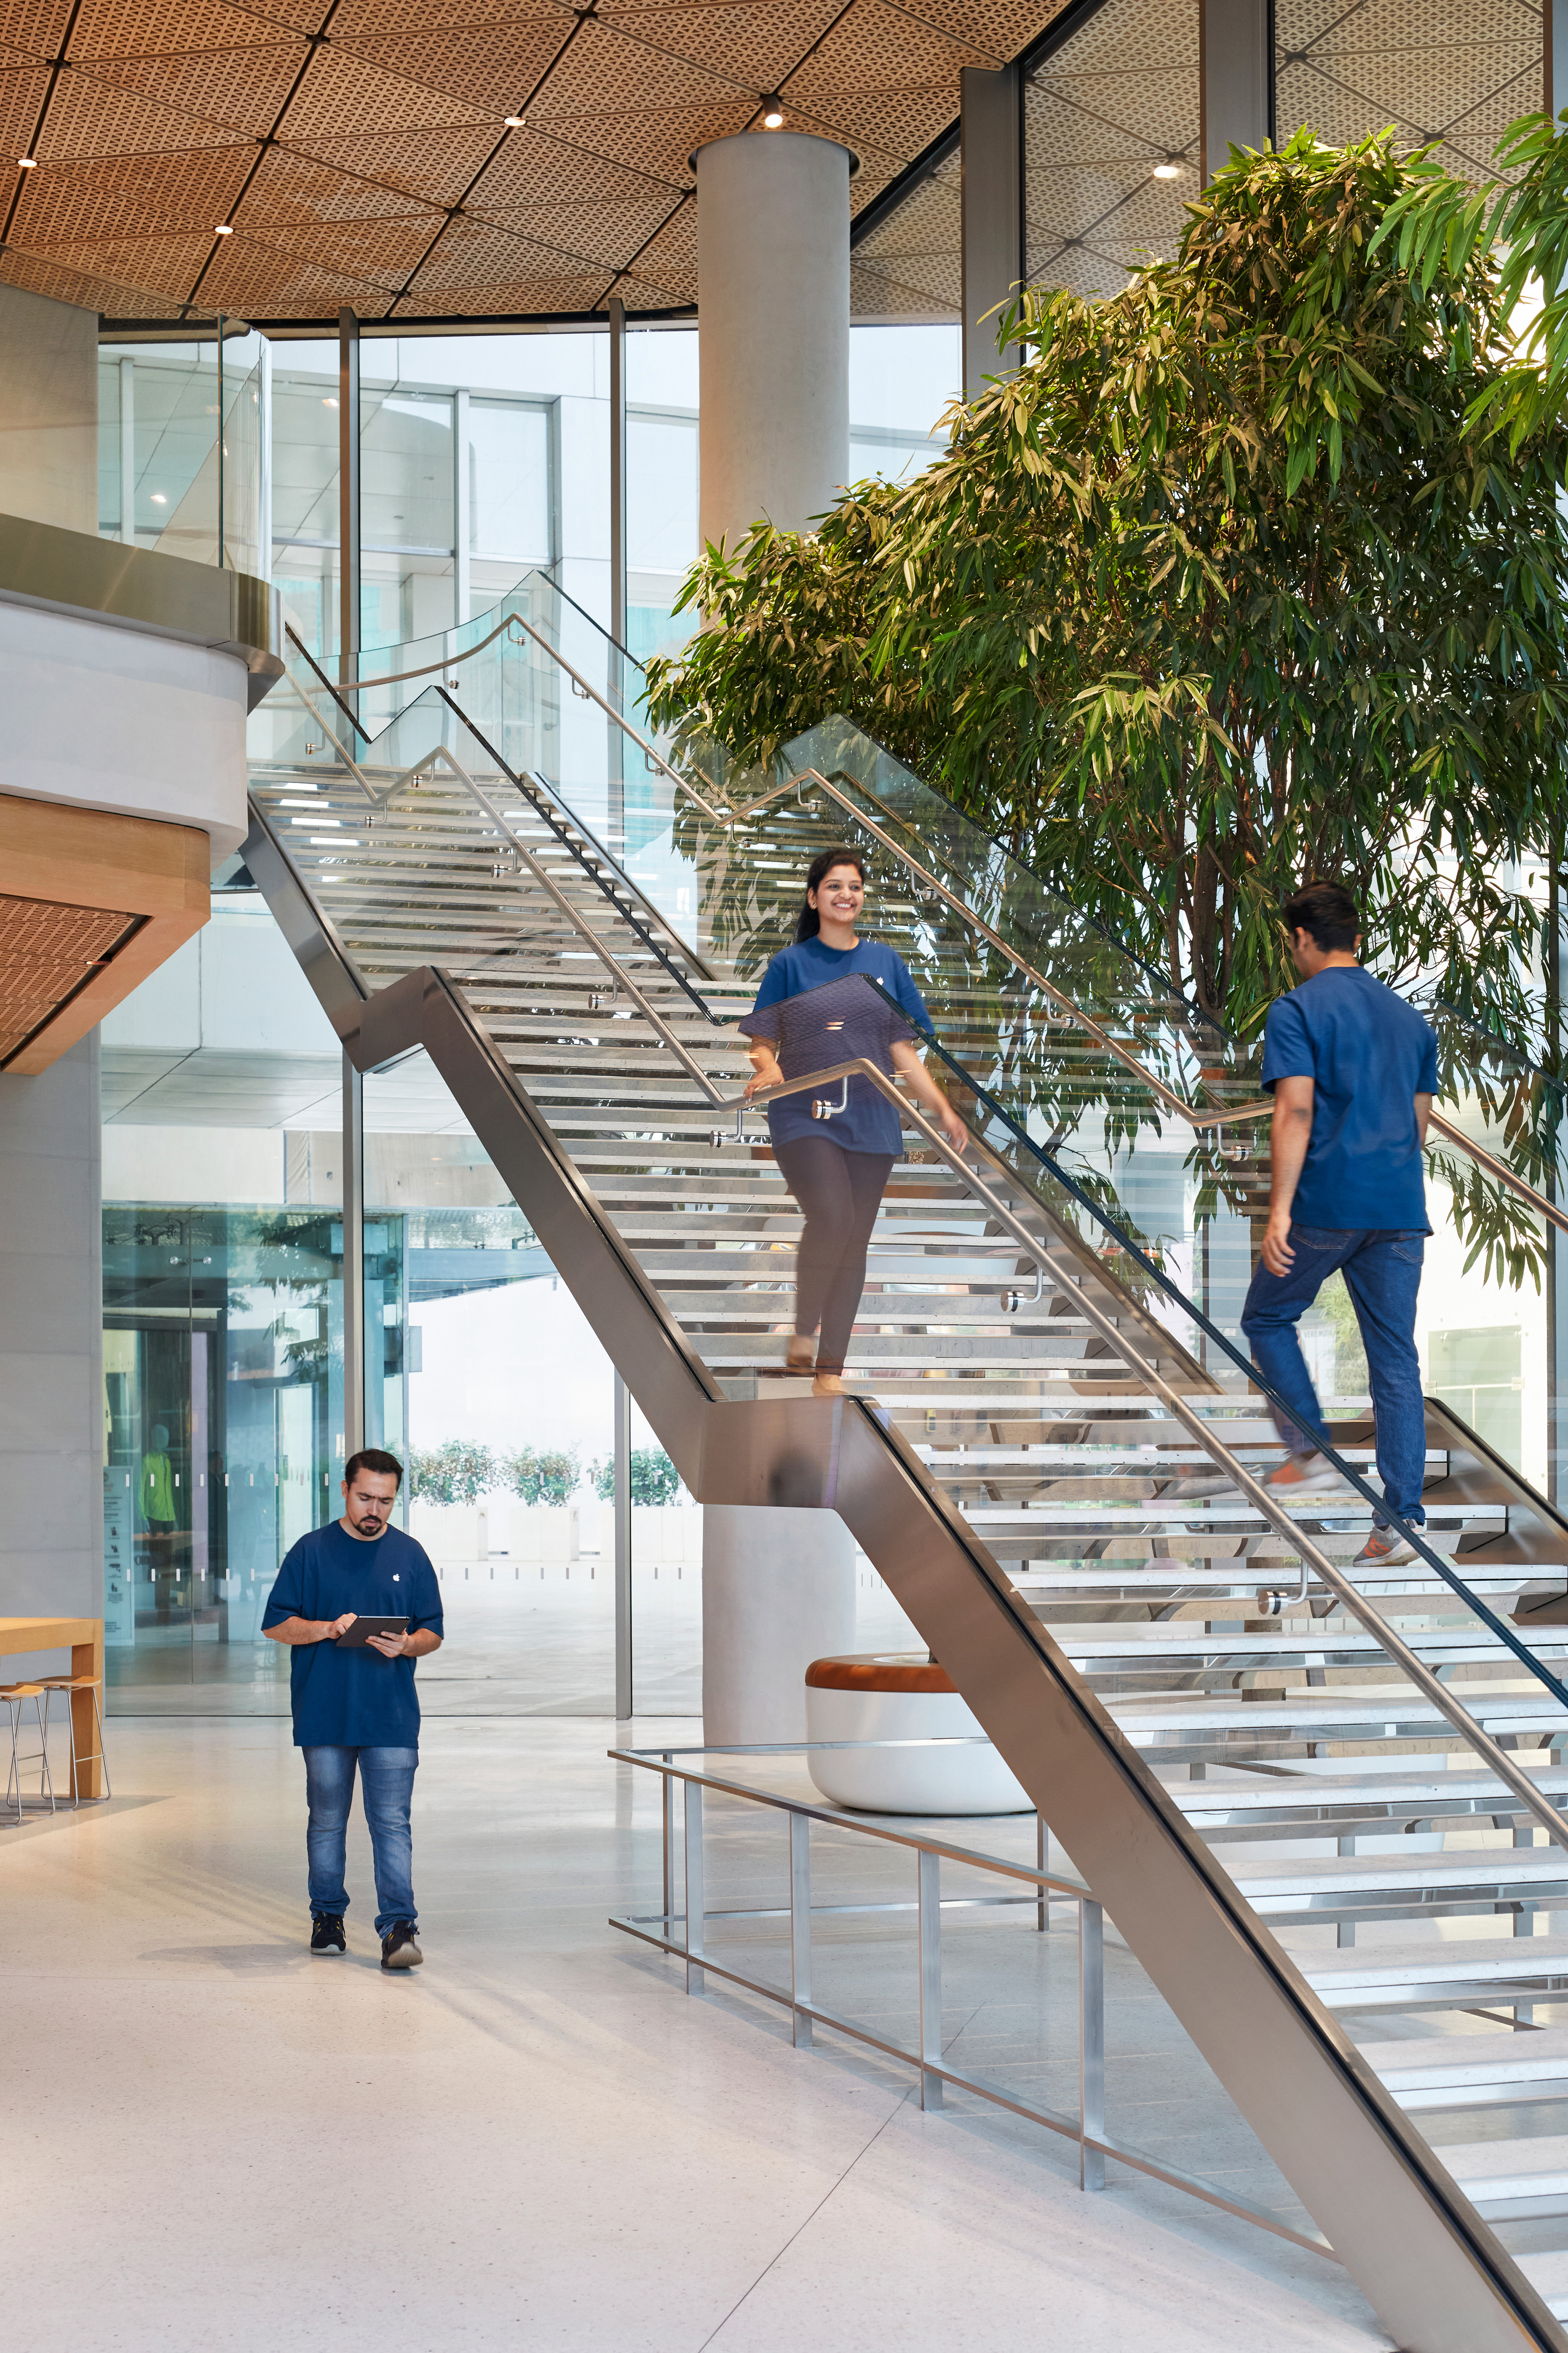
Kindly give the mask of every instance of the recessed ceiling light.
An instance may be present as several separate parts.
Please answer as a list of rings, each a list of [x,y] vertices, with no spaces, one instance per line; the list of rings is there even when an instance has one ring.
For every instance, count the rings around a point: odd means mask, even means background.
[[[338,402],[335,396],[323,396],[323,405],[334,408],[338,406]]]
[[[167,502],[165,494],[160,493],[151,493],[152,502],[163,504]]]
[[[764,127],[774,130],[781,127],[784,120],[784,112],[780,100],[776,96],[768,95],[764,97],[761,102],[763,109],[762,120]]]
[[[227,236],[234,233],[230,225],[221,223],[215,225],[214,234],[219,236]]]
[[[37,167],[37,159],[27,156],[18,159],[18,168],[32,170]]]
[[[504,126],[509,129],[514,129],[524,127],[524,118],[520,115],[509,115],[503,119]]]
[[[1173,179],[1181,175],[1182,167],[1179,161],[1168,160],[1153,167],[1153,176],[1165,180]]]

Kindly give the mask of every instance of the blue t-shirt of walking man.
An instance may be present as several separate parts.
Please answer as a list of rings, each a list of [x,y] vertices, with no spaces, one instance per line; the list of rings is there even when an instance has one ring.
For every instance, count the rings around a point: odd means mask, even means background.
[[[376,1539],[356,1538],[336,1520],[302,1536],[284,1557],[264,1611],[262,1630],[295,1617],[322,1623],[344,1615],[407,1617],[408,1631],[445,1632],[440,1586],[429,1556],[418,1544],[392,1525]],[[291,1689],[294,1746],[418,1747],[420,1716],[412,1656],[388,1659],[366,1644],[344,1648],[333,1639],[293,1646],[291,1652]]]
[[[1293,1223],[1330,1230],[1431,1231],[1425,1199],[1423,1152],[1415,1119],[1414,1096],[1438,1092],[1436,1036],[1421,1014],[1360,965],[1329,965],[1273,1003],[1266,1018],[1262,1086],[1270,1092],[1284,1077],[1308,1077],[1315,1082],[1309,1145],[1291,1207]]]

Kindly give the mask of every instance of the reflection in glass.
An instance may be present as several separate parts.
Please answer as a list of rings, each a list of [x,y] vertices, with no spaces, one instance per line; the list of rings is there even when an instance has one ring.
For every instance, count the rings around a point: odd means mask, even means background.
[[[116,1204],[104,1209],[104,1394],[106,1541],[109,1568],[129,1586],[106,1630],[109,1689],[196,1683],[238,1685],[270,1713],[288,1662],[258,1639],[260,1611],[281,1556],[297,1538],[332,1515],[342,1457],[341,1224],[325,1210],[193,1208]]]
[[[254,333],[224,337],[221,358],[216,339],[185,343],[103,344],[99,365],[99,535],[207,564],[260,572],[261,398],[261,338]],[[220,396],[223,422],[221,447],[218,433]]]

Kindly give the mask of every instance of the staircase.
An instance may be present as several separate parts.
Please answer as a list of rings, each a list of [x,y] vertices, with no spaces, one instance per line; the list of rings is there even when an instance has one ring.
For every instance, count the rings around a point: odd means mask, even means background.
[[[546,584],[533,584],[508,628],[453,657],[373,741],[306,657],[268,717],[245,857],[355,1061],[366,1071],[424,1045],[698,1500],[835,1507],[955,1681],[1299,2199],[1402,2346],[1450,2353],[1568,2340],[1568,1938],[1531,1935],[1537,1910],[1568,1906],[1568,1627],[1512,1625],[1518,1595],[1568,1588],[1568,1525],[1517,1469],[1438,1402],[1428,1409],[1429,1559],[1351,1582],[1372,1506],[1353,1483],[1295,1524],[1255,1486],[1279,1447],[1232,1339],[1265,1177],[1254,1067],[1138,966],[1073,918],[952,809],[840,722],[797,747],[787,778],[738,778],[705,756],[676,772],[621,710],[613,648],[588,665]],[[848,1377],[878,1402],[819,1400],[782,1377],[799,1222],[755,1114],[736,1109],[748,1066],[735,1028],[812,853],[838,839],[872,855],[871,924],[906,955],[937,1020],[936,1068],[973,1131],[961,1159],[914,1116],[877,1227]],[[1517,1078],[1463,1038],[1445,1049],[1499,1103]],[[1351,1472],[1371,1471],[1370,1422],[1350,1408],[1336,1435]],[[1230,1493],[1182,1493],[1217,1461],[1238,1468]],[[1467,1112],[1446,1105],[1446,1149],[1463,1159]]]

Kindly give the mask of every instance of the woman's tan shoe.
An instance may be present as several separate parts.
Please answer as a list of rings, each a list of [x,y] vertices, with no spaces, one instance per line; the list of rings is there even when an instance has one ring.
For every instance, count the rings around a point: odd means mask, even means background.
[[[817,1372],[813,1379],[813,1395],[821,1397],[837,1397],[848,1394],[842,1377],[837,1374]]]
[[[807,1375],[814,1372],[816,1354],[815,1339],[797,1337],[790,1340],[787,1352],[785,1370],[789,1374]]]

